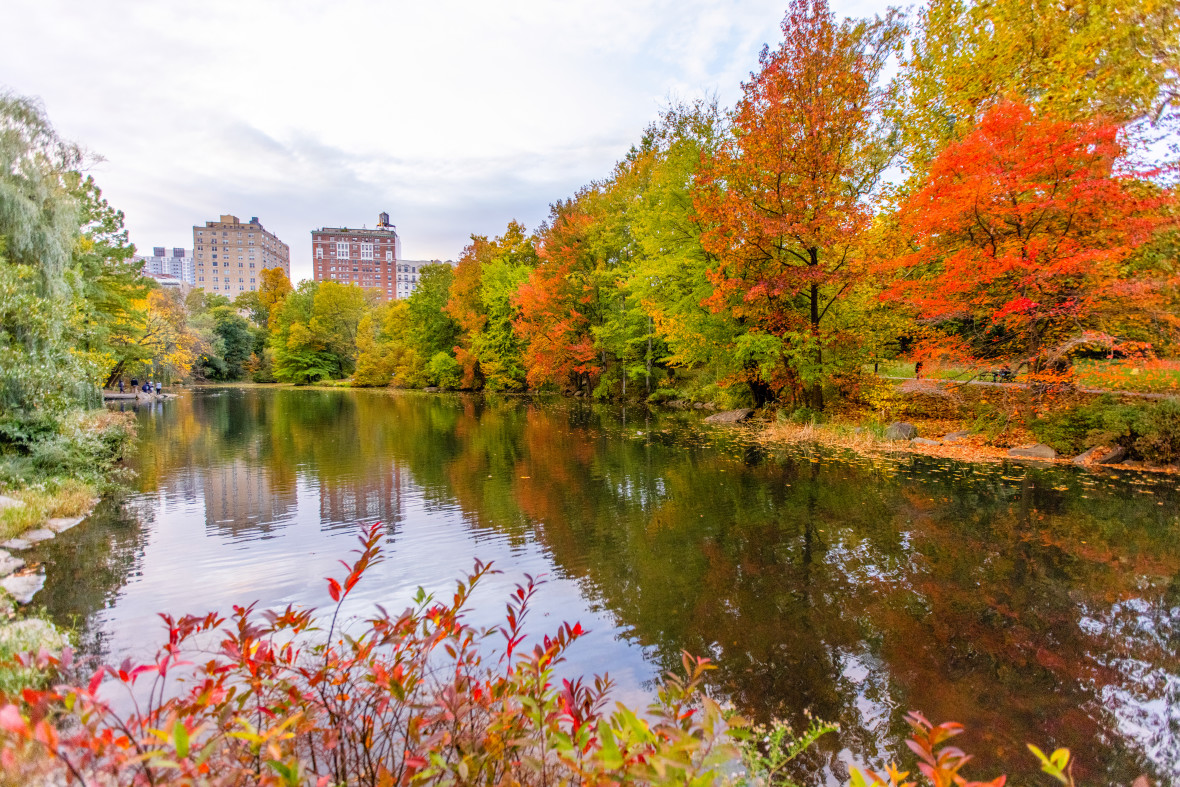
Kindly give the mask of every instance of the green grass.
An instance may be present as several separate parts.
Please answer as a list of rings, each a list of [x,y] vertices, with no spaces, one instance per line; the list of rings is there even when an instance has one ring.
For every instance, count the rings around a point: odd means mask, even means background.
[[[1075,369],[1080,387],[1108,390],[1151,393],[1175,393],[1180,395],[1180,360],[1164,360],[1137,362],[1124,360],[1096,360],[1084,359],[1076,362]],[[956,380],[965,381],[979,370],[950,366],[937,368],[925,367],[922,375],[924,379]],[[910,362],[889,361],[879,363],[878,374],[884,377],[913,379],[914,375],[914,364]],[[991,375],[981,375],[978,379],[991,382]],[[863,368],[870,373],[874,366],[868,364]]]

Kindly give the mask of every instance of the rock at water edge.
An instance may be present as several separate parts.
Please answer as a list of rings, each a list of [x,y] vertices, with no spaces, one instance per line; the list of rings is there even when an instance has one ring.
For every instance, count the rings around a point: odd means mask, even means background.
[[[19,570],[25,566],[25,560],[21,558],[15,557],[5,550],[0,549],[0,576],[6,576]]]
[[[1099,457],[1104,456],[1107,452],[1107,448],[1103,446],[1093,446],[1082,453],[1072,458],[1071,463],[1078,465],[1085,465],[1097,461]]]
[[[0,543],[0,548],[11,550],[23,551],[29,549],[33,543],[21,538],[14,538]]]
[[[51,518],[46,523],[47,528],[59,534],[74,527],[83,521],[84,517],[66,517],[62,518]]]
[[[910,445],[923,446],[939,446],[943,444],[938,440],[919,437],[916,437],[910,440]]]
[[[1121,446],[1117,446],[1105,453],[1094,461],[1099,464],[1116,464],[1122,462],[1127,456],[1127,449]]]
[[[722,412],[711,415],[703,420],[707,423],[723,423],[728,424],[744,422],[752,416],[754,411],[751,409],[736,409]]]
[[[948,444],[955,443],[968,438],[973,434],[969,431],[957,431],[947,434],[942,438],[943,442]]]
[[[1047,460],[1051,460],[1057,458],[1057,452],[1052,448],[1044,444],[1035,444],[1035,445],[1013,448],[1008,451],[1009,457]]]
[[[887,427],[884,434],[885,440],[911,440],[918,437],[918,431],[915,426],[907,422],[894,422]]]
[[[45,574],[37,572],[38,573],[14,574],[0,580],[0,586],[20,604],[24,605],[29,603],[37,592],[45,585]]]
[[[57,535],[53,531],[46,528],[41,528],[27,531],[21,535],[21,539],[29,542],[36,543],[53,539]]]

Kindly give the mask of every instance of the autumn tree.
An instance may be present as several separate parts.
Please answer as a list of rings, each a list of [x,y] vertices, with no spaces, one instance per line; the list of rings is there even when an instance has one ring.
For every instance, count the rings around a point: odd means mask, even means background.
[[[743,97],[733,113],[731,140],[724,144],[702,176],[695,207],[708,228],[701,238],[705,249],[719,258],[713,278],[717,291],[709,301],[714,310],[730,312],[749,327],[737,343],[736,353],[758,359],[768,383],[815,409],[823,409],[823,383],[831,371],[830,348],[850,344],[849,337],[827,329],[835,306],[862,277],[856,241],[871,219],[869,198],[896,151],[896,135],[885,113],[893,94],[890,86],[881,84],[883,72],[901,37],[902,27],[892,12],[885,19],[836,21],[824,0],[793,0],[782,24],[784,40],[776,50],[763,49],[759,70],[743,88]]]
[[[523,357],[528,384],[533,388],[548,384],[565,385],[584,391],[603,369],[591,331],[599,301],[595,278],[596,261],[589,246],[594,222],[588,207],[590,187],[573,199],[559,202],[552,206],[548,225],[542,229],[538,265],[518,290],[514,302],[519,311],[514,328],[524,344]]]
[[[932,0],[920,10],[913,39],[902,66],[906,134],[911,163],[919,176],[946,143],[964,137],[988,108],[1013,96],[1063,120],[1080,120],[1099,115],[1113,122],[1167,125],[1180,107],[1180,4],[1162,0]]]
[[[967,354],[988,362],[1027,363],[1035,371],[1068,366],[1068,351],[1099,325],[1099,317],[1110,312],[1160,308],[1159,293],[1175,286],[1177,272],[1136,270],[1126,264],[1132,254],[1168,223],[1168,195],[1139,172],[1128,170],[1118,125],[1093,121],[1065,121],[1037,112],[1025,103],[1009,101],[990,108],[974,131],[948,146],[934,161],[921,188],[902,205],[897,224],[913,250],[886,263],[897,277],[886,297],[911,305],[920,319],[942,325],[945,335],[959,338]]]
[[[292,284],[286,274],[281,268],[276,267],[261,270],[259,277],[258,296],[258,313],[255,318],[264,327],[269,327],[269,322],[275,309],[293,290]]]
[[[511,220],[503,234],[491,240],[485,236],[473,235],[456,266],[446,311],[459,324],[455,356],[462,370],[461,386],[465,388],[487,387],[492,390],[517,390],[524,386],[526,376],[521,356],[522,348],[513,326],[519,312],[513,300],[517,290],[538,262],[533,239],[522,224]]]

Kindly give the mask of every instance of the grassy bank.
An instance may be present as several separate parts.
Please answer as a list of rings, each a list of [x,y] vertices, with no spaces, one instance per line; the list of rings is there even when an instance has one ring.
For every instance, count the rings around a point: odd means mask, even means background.
[[[906,380],[901,383],[872,379],[838,406],[821,414],[806,410],[766,412],[765,441],[817,442],[866,452],[903,450],[971,461],[998,461],[1008,459],[1010,449],[1039,443],[1057,451],[1059,461],[1067,462],[1091,448],[1100,447],[1121,451],[1120,465],[1167,472],[1180,472],[1180,400],[1173,398],[1156,399],[1091,393],[1081,390],[1037,399],[1022,389],[963,385],[943,380]],[[919,440],[891,439],[886,430],[893,422],[904,422],[915,427]]]

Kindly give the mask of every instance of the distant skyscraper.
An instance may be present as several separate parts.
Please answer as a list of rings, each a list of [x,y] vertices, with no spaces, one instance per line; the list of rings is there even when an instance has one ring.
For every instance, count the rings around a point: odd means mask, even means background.
[[[193,227],[196,286],[201,289],[233,297],[243,292],[257,290],[261,282],[259,273],[264,269],[281,268],[290,279],[290,254],[288,245],[263,228],[257,217],[252,217],[248,223],[241,223],[235,215],[221,215],[219,221],[210,221]]]

